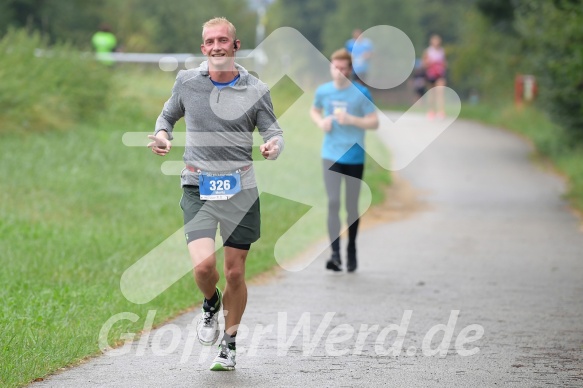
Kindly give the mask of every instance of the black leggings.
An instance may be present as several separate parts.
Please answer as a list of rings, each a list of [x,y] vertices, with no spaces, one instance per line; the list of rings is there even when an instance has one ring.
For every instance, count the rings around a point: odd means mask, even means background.
[[[355,244],[359,221],[358,205],[360,190],[364,168],[364,164],[358,164],[354,165],[350,164],[337,163],[324,159],[323,164],[324,180],[328,197],[328,232],[333,252],[339,252],[340,248],[339,236],[341,227],[339,214],[340,208],[340,194],[341,182],[344,177],[345,184],[345,194],[347,217],[347,221],[349,233],[348,251],[355,251],[356,247]],[[357,179],[345,179],[347,176]]]

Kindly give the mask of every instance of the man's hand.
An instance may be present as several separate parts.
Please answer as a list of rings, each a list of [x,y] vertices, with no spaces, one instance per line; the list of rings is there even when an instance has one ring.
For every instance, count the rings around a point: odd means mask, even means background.
[[[318,126],[325,132],[330,132],[332,128],[332,116],[327,116],[329,117],[324,118],[320,121],[319,122]]]
[[[271,160],[276,159],[279,154],[280,148],[279,150],[279,145],[277,144],[277,140],[276,138],[272,138],[272,139],[265,143],[260,146],[260,151],[264,158]]]
[[[166,138],[152,135],[148,135],[148,138],[153,141],[146,146],[151,148],[154,153],[160,156],[164,156],[170,151],[171,147],[171,142]]]
[[[341,125],[353,125],[353,119],[352,121],[353,116],[344,111],[340,111],[342,112],[336,112],[334,116],[336,121]]]
[[[332,128],[332,123],[333,117],[329,116],[324,118],[323,116],[322,109],[312,106],[310,110],[310,116],[313,122],[321,129],[325,132],[330,132]]]

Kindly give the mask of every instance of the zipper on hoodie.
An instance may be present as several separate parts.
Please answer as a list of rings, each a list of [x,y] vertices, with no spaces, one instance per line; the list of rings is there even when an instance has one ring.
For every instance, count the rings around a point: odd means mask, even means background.
[[[217,98],[216,103],[218,104],[220,99],[220,95],[222,91],[223,90],[229,88],[233,88],[230,86],[226,86],[224,87],[219,89],[217,96]]]
[[[220,95],[223,89],[228,88],[232,88],[232,86],[228,85],[227,85],[222,88],[218,88],[217,100],[216,103],[218,104],[220,99]],[[240,78],[240,73],[239,75],[236,76]]]

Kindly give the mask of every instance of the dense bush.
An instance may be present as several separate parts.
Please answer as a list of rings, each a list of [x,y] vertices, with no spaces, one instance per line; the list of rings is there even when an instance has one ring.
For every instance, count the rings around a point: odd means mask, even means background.
[[[564,0],[542,1],[520,0],[479,0],[474,8],[466,14],[461,23],[461,34],[451,57],[451,72],[452,80],[462,93],[473,89],[490,101],[510,101],[513,94],[513,80],[516,74],[533,74],[537,77],[539,94],[537,107],[549,113],[552,120],[563,128],[566,134],[565,143],[573,145],[583,145],[583,27],[583,0]]]
[[[92,56],[85,56],[65,44],[59,44],[49,47],[37,33],[29,33],[23,30],[10,30],[0,41],[0,105],[2,109],[0,113],[0,132],[17,131],[37,131],[68,128],[77,122],[91,117],[105,108],[111,84],[111,69],[95,61]]]
[[[523,56],[521,42],[516,35],[508,35],[505,27],[499,28],[493,26],[488,17],[475,9],[469,9],[460,23],[460,34],[457,44],[450,46],[448,59],[449,65],[449,75],[451,83],[459,93],[465,96],[471,93],[478,93],[482,99],[490,100],[511,99],[513,95],[513,85],[515,74],[521,72],[528,72],[522,61]]]
[[[564,127],[572,143],[583,144],[583,0],[556,0],[554,1],[524,2],[523,6],[517,8],[517,28],[527,45],[528,59],[532,64],[540,83],[541,101],[544,107],[551,115],[554,121]]]

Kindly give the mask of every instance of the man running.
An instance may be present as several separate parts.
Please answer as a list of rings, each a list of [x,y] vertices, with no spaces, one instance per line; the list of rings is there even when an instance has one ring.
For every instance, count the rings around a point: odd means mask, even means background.
[[[245,263],[250,247],[260,236],[260,208],[252,159],[253,132],[256,126],[265,143],[259,147],[264,158],[272,160],[278,157],[284,146],[282,132],[275,117],[268,87],[235,62],[235,54],[241,44],[236,37],[236,28],[226,18],[214,18],[203,24],[201,51],[208,59],[197,68],[179,72],[170,97],[157,120],[154,133],[148,145],[156,155],[165,156],[171,149],[172,132],[175,122],[184,116],[186,121],[186,146],[183,158],[186,165],[181,176],[183,195],[180,203],[184,216],[186,242],[194,267],[195,280],[204,297],[202,315],[197,327],[198,340],[204,345],[213,345],[220,336],[218,314],[222,305],[225,319],[225,330],[219,345],[219,353],[211,366],[211,371],[231,370],[235,369],[236,335],[247,302],[247,290],[245,282]],[[214,239],[219,226],[224,249],[224,272],[226,283],[223,293],[216,286],[219,279],[216,263]]]
[[[325,132],[321,153],[323,160],[324,178],[328,199],[328,231],[331,244],[332,254],[326,265],[327,270],[341,271],[340,240],[340,221],[339,217],[340,201],[340,188],[343,177],[345,181],[345,195],[348,225],[347,272],[353,272],[357,269],[356,239],[359,221],[358,205],[361,179],[363,175],[365,158],[364,145],[365,129],[377,129],[379,120],[369,92],[364,86],[350,81],[352,70],[351,54],[345,48],[332,53],[330,70],[332,81],[318,87],[310,114],[315,124]]]
[[[373,55],[373,44],[371,40],[363,36],[361,29],[355,29],[352,33],[352,38],[345,42],[345,49],[351,54],[352,60],[353,71],[351,74],[352,79],[364,85],[366,84],[370,66],[370,61]]]

